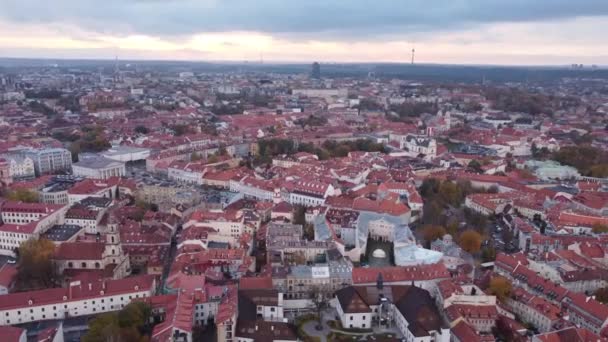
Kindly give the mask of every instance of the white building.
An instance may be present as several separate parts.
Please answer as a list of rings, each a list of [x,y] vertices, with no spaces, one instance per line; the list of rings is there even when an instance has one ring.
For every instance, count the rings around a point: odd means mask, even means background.
[[[389,136],[389,141],[397,141],[399,144],[401,149],[404,149],[408,151],[410,155],[415,156],[422,154],[426,156],[434,158],[437,154],[437,148],[436,139],[426,136],[407,134],[409,135],[400,135],[391,133]]]
[[[9,294],[1,297],[0,306],[0,325],[9,325],[48,320],[57,320],[69,317],[76,317],[120,310],[135,299],[153,296],[156,286],[155,276],[145,275],[116,280],[102,281],[91,283],[82,283],[78,281],[72,283],[66,288],[57,288]]]
[[[376,286],[350,286],[336,291],[336,297],[332,302],[336,309],[343,327],[348,328],[370,329],[376,326],[384,326],[388,323],[391,327],[395,327],[401,332],[406,342],[450,342],[450,331],[449,326],[445,325],[428,291],[415,286],[403,285],[384,286],[382,278],[378,278]]]
[[[144,160],[149,157],[151,152],[150,149],[128,146],[120,145],[122,146],[114,146],[108,150],[101,153],[102,156],[109,159],[121,162],[129,162],[133,161]]]
[[[81,155],[81,160],[72,166],[74,176],[79,176],[96,179],[107,179],[111,177],[123,177],[126,173],[125,163],[116,161],[100,156],[95,155],[93,156],[87,156]]]
[[[63,223],[65,213],[68,207],[63,205],[56,205],[36,203],[6,202],[2,204],[2,220],[4,224],[0,225],[0,255],[6,255],[13,256],[16,249],[24,242],[31,238],[36,238],[50,228],[55,225]]]
[[[10,169],[9,168],[10,175],[14,180],[16,179],[31,178],[35,177],[35,171],[33,159],[25,155],[12,154],[1,156],[8,161]]]
[[[63,148],[46,148],[42,149],[29,150],[24,154],[33,160],[36,174],[37,175],[51,174],[57,172],[67,172],[71,171],[72,163],[72,156],[71,152]]]

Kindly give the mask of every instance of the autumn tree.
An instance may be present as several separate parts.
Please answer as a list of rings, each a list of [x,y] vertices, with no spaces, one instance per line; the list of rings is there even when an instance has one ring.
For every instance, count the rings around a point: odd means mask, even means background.
[[[598,224],[594,224],[592,228],[592,231],[597,234],[606,233],[608,232],[608,225],[602,224],[596,223]]]
[[[9,191],[3,196],[9,200],[25,202],[30,203],[38,202],[39,201],[39,197],[37,192],[31,190],[25,189],[18,189],[10,191]]]
[[[482,241],[482,237],[477,231],[473,230],[467,230],[460,235],[459,243],[462,249],[471,254],[478,252],[480,249]]]
[[[200,154],[195,152],[192,152],[191,155],[190,159],[193,163],[194,162],[201,160],[202,158]]]
[[[453,182],[447,181],[443,181],[439,187],[439,195],[444,202],[454,207],[458,207],[462,204],[463,200],[463,193],[461,187],[457,184]]]
[[[501,276],[497,276],[490,279],[489,289],[489,293],[496,296],[500,301],[504,301],[506,299],[510,296],[512,290],[512,286],[510,281],[506,278]]]
[[[430,224],[422,227],[422,235],[424,240],[429,243],[443,237],[446,233],[446,229],[442,226],[438,225],[430,225]]]
[[[17,274],[16,287],[20,290],[30,290],[54,287],[58,279],[57,270],[52,261],[55,251],[55,246],[52,241],[45,239],[29,239],[21,244],[18,250],[19,260],[17,268]]]

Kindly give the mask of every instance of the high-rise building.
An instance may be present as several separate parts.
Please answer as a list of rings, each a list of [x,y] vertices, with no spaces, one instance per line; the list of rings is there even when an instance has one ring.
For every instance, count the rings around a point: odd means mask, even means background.
[[[318,62],[314,62],[312,65],[311,78],[315,79],[319,79],[321,78],[321,74],[320,65]]]

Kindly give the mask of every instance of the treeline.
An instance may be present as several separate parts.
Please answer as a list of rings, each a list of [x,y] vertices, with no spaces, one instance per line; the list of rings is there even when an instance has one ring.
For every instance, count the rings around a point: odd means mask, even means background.
[[[103,131],[103,126],[86,126],[82,128],[83,134],[71,143],[69,149],[72,154],[72,159],[77,162],[77,157],[79,153],[86,152],[98,152],[106,150],[110,148],[111,144],[106,137]]]
[[[425,113],[434,114],[438,112],[438,107],[436,103],[432,102],[416,102],[412,103],[408,102],[403,103],[398,105],[394,105],[390,106],[390,110],[397,114],[398,118],[392,118],[398,121],[408,121],[411,119],[416,118]]]
[[[351,152],[357,151],[368,152],[377,152],[386,153],[384,145],[380,143],[376,143],[369,139],[360,139],[352,141],[343,141],[339,142],[331,140],[327,140],[320,146],[316,146],[311,143],[296,144],[292,139],[286,139],[275,138],[271,139],[266,139],[258,141],[258,156],[255,164],[271,163],[272,157],[280,155],[291,155],[300,152],[306,152],[314,154],[321,160],[325,160],[338,157],[345,157]]]
[[[299,119],[295,121],[295,124],[299,125],[303,127],[308,126],[324,126],[328,121],[325,117],[319,116],[310,115],[308,118],[304,119]]]
[[[586,145],[582,145],[580,146],[567,146],[563,147],[558,151],[553,153],[552,159],[566,165],[571,166],[577,169],[581,175],[602,178],[608,177],[608,152],[598,148]]]
[[[23,94],[27,97],[25,98],[44,99],[58,99],[62,96],[62,92],[58,90],[52,89],[42,89],[40,90],[26,90]]]

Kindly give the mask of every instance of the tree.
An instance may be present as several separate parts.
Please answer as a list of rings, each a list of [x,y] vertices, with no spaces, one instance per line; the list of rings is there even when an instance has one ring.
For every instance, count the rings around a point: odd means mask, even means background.
[[[219,161],[219,157],[217,155],[213,154],[213,155],[208,156],[207,161],[207,163],[211,164],[216,163]]]
[[[443,181],[439,187],[439,194],[441,198],[445,203],[450,205],[454,207],[459,207],[462,203],[464,198],[463,195],[462,190],[459,185],[453,182],[447,181]]]
[[[88,333],[82,337],[82,341],[86,342],[129,341],[147,341],[151,332],[151,323],[152,309],[147,303],[141,302],[132,302],[118,312],[107,313],[96,316],[90,323]]]
[[[191,155],[190,160],[193,162],[201,160],[202,158],[200,154],[195,152],[192,152]]]
[[[467,230],[460,235],[459,243],[462,249],[471,254],[478,252],[480,249],[482,241],[482,237],[477,231],[473,230]]]
[[[58,279],[57,271],[52,261],[55,251],[55,246],[52,241],[45,239],[32,239],[26,241],[21,244],[18,251],[19,257],[19,263],[17,267],[17,282],[16,287],[20,290],[30,290],[54,287]]]
[[[38,202],[39,198],[38,194],[37,192],[26,189],[20,189],[22,188],[7,192],[5,195],[5,197],[10,200],[15,201],[19,201],[23,202],[30,203]]]
[[[468,165],[468,168],[478,173],[483,173],[482,165],[481,164],[478,160],[471,160]]]
[[[430,225],[430,224],[422,227],[422,235],[424,240],[429,243],[436,240],[441,238],[446,234],[446,230],[443,226],[435,225]]]
[[[605,163],[601,164],[595,165],[590,168],[590,174],[592,177],[603,178],[607,178],[608,176],[608,163]]]
[[[300,205],[296,205],[293,210],[293,223],[296,224],[300,225],[304,225],[306,224],[305,215],[306,211],[306,207]]]
[[[134,130],[136,133],[145,134],[149,133],[149,129],[146,127],[142,125],[137,125]]]
[[[322,293],[318,287],[313,287],[310,291],[310,298],[314,308],[317,314],[317,318],[318,320],[316,328],[318,330],[322,330],[322,312],[326,307],[326,301]]]
[[[608,232],[608,225],[602,224],[596,223],[598,224],[594,224],[592,228],[592,231],[597,234],[606,233]]]
[[[489,286],[489,293],[496,296],[500,301],[506,300],[510,295],[512,290],[512,286],[510,281],[506,278],[501,276],[497,276],[492,278],[491,278]]]
[[[482,257],[482,262],[490,262],[495,260],[496,256],[496,251],[494,247],[488,246],[482,249],[482,254],[481,259]]]
[[[596,298],[598,301],[604,304],[608,304],[608,287],[604,287],[602,288],[598,288],[594,294]]]

